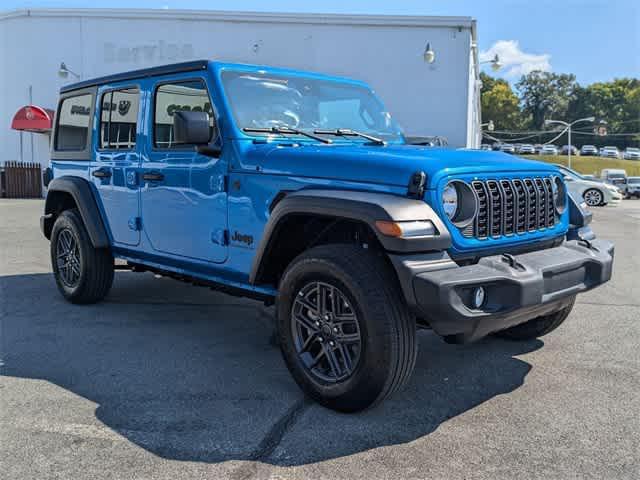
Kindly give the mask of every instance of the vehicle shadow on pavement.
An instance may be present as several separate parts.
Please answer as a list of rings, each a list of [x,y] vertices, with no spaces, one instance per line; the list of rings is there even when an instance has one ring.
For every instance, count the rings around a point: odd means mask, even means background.
[[[96,403],[96,419],[128,441],[167,459],[209,462],[243,459],[282,465],[299,465],[345,456],[380,447],[411,442],[436,430],[440,424],[501,394],[511,392],[521,386],[532,366],[514,357],[541,348],[542,341],[513,343],[490,338],[468,346],[447,345],[432,332],[419,333],[420,349],[415,372],[408,386],[377,408],[355,415],[337,414],[305,400],[286,369],[277,348],[270,343],[271,321],[261,304],[183,285],[167,279],[155,279],[149,274],[118,273],[111,293],[102,304],[87,306],[70,305],[61,298],[49,273],[0,277],[0,358],[0,375],[45,380]]]

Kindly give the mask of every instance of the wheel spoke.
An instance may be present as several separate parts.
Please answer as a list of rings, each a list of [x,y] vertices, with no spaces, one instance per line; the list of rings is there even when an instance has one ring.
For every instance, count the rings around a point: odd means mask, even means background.
[[[325,349],[321,347],[318,353],[315,357],[314,357],[312,361],[308,366],[309,369],[312,369],[316,367],[320,361],[326,354]]]
[[[310,334],[304,342],[304,343],[298,353],[301,354],[309,351],[309,349],[313,343],[317,340],[317,336],[314,334]]]
[[[337,349],[341,352],[340,353],[343,358],[343,363],[347,372],[351,373],[351,372],[353,368],[352,359],[347,347],[343,343],[339,343],[339,348]]]
[[[318,327],[315,325],[314,321],[307,317],[301,314],[294,314],[294,318],[295,320],[309,331],[315,333],[318,331]]]
[[[325,349],[325,354],[327,358],[330,368],[337,380],[341,375],[341,368],[340,366],[334,350],[330,346],[323,345],[323,349]]]
[[[326,301],[327,287],[322,284],[318,283],[318,311],[323,318],[326,312]]]
[[[360,336],[359,332],[355,332],[357,333],[350,333],[346,334],[344,333],[336,335],[337,340],[342,343],[345,344],[349,344],[358,343],[360,340]]]
[[[295,302],[299,304],[319,317],[320,313],[318,307],[312,304],[307,298],[301,297],[297,297]]]

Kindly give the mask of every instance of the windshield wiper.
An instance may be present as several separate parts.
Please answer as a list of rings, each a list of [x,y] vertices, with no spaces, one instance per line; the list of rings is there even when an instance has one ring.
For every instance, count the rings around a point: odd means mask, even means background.
[[[345,137],[349,136],[360,137],[364,138],[375,144],[380,145],[386,145],[385,141],[381,139],[362,132],[350,129],[339,129],[325,130],[314,130],[314,134],[318,134],[331,135]]]
[[[262,133],[285,134],[296,134],[304,136],[326,144],[330,144],[333,142],[331,140],[315,135],[311,133],[288,126],[275,126],[271,127],[247,127],[243,128],[243,131],[249,133]]]

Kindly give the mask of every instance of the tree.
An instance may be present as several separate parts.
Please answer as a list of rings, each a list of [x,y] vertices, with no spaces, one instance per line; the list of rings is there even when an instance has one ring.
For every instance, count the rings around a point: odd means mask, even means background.
[[[482,122],[486,123],[493,120],[497,130],[512,130],[520,128],[522,124],[520,108],[518,99],[507,81],[491,77],[481,72],[480,77],[482,82],[481,95]]]
[[[535,71],[521,77],[516,87],[520,95],[523,113],[531,117],[531,127],[538,129],[543,129],[545,119],[553,118],[562,120],[566,119],[569,105],[577,86],[574,75],[568,74],[557,74],[549,72]]]

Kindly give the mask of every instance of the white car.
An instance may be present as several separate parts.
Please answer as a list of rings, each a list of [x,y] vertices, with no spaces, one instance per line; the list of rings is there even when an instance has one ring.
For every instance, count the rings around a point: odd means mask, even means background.
[[[558,155],[558,148],[554,145],[543,145],[540,151],[540,155]]]
[[[602,157],[619,159],[620,158],[620,154],[618,148],[614,146],[606,146],[600,149],[600,156]]]
[[[628,147],[624,150],[623,157],[624,159],[633,160],[640,160],[640,148]]]
[[[609,204],[619,204],[623,198],[623,194],[618,188],[613,185],[586,179],[579,173],[562,165],[556,165],[564,176],[569,193],[576,199],[583,199],[589,207],[602,206]]]

